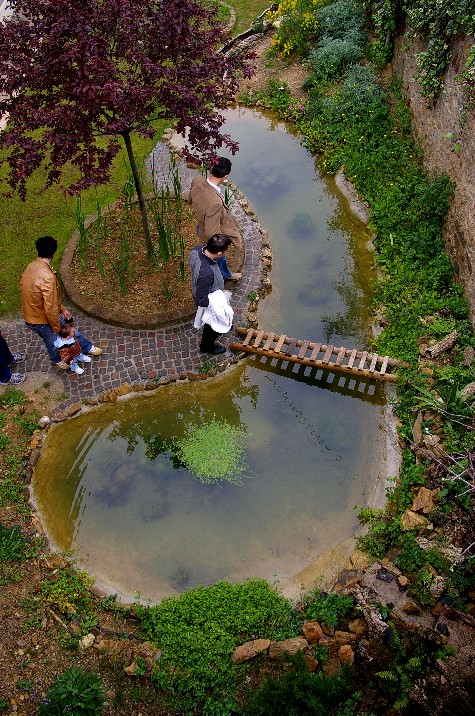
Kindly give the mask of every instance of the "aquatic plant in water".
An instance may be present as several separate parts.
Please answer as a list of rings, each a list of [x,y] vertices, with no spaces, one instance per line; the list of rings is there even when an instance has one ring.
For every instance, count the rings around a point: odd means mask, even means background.
[[[241,474],[248,468],[244,458],[244,446],[246,435],[244,428],[235,427],[227,422],[214,419],[201,425],[190,424],[186,435],[182,438],[177,440],[174,446],[174,451],[176,455],[194,477],[204,484],[210,484],[222,480],[238,485],[242,484]]]

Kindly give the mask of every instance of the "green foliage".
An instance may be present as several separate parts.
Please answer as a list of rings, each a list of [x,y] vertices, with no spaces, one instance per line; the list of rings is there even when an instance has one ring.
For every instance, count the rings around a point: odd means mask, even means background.
[[[310,54],[308,61],[313,70],[311,79],[306,81],[306,88],[312,81],[328,81],[340,77],[347,68],[360,60],[363,54],[363,49],[353,42],[346,39],[325,39],[319,43],[318,47]]]
[[[323,38],[334,39],[347,40],[360,47],[364,46],[367,40],[367,33],[365,27],[365,16],[361,7],[351,0],[336,0],[336,1],[326,5],[317,10],[317,14],[318,28],[317,33],[320,40]]]
[[[419,394],[417,401],[419,407],[423,410],[431,410],[438,413],[456,430],[461,430],[466,431],[474,415],[474,405],[475,395],[463,392],[453,381],[447,384],[439,383],[436,393],[418,386],[415,387]]]
[[[202,374],[206,374],[208,373],[216,367],[218,363],[215,359],[211,358],[207,358],[203,360],[198,369],[198,372]]]
[[[25,545],[21,530],[17,525],[10,528],[5,527],[0,521],[0,563],[2,562],[22,560],[25,558]]]
[[[230,656],[234,648],[252,637],[278,639],[286,638],[299,633],[300,625],[297,613],[289,602],[277,593],[263,580],[249,580],[243,584],[220,582],[209,588],[201,587],[186,592],[178,598],[166,598],[158,606],[148,607],[136,606],[135,610],[140,621],[145,637],[153,641],[162,651],[162,656],[153,674],[156,686],[166,694],[177,709],[189,714],[193,708],[202,708],[202,714],[214,713],[212,704],[216,699],[223,704],[223,697],[232,698],[238,678],[244,676],[243,669],[233,665]],[[232,713],[223,706],[222,714]]]
[[[320,672],[309,673],[306,669],[303,655],[299,654],[291,660],[293,670],[284,672],[278,679],[268,677],[264,683],[252,697],[245,712],[246,716],[282,716],[285,712],[285,716],[352,716],[356,704],[360,696],[358,692],[354,694],[350,683],[343,677],[338,676],[326,677]]]
[[[39,708],[38,716],[63,716],[67,714],[74,714],[74,716],[97,716],[102,713],[105,703],[105,692],[100,677],[83,669],[70,668],[55,678]]]
[[[77,571],[71,566],[60,566],[57,570],[42,581],[39,586],[40,591],[48,605],[64,614],[75,615],[79,617],[88,617],[93,611],[93,599],[90,588],[95,580],[88,576],[86,572],[81,571]]]
[[[331,628],[340,624],[349,614],[354,605],[354,601],[351,597],[334,593],[326,593],[317,588],[302,598],[302,615],[305,620],[317,620],[322,622]]]
[[[25,395],[22,391],[9,386],[6,389],[0,397],[0,405],[11,407],[18,405],[25,405],[28,401]]]
[[[174,449],[175,455],[187,468],[194,477],[203,483],[208,484],[223,480],[238,485],[242,484],[241,476],[247,468],[244,449],[246,433],[242,428],[233,426],[227,422],[214,419],[209,422],[197,425],[192,423],[188,425],[186,435],[175,442]]]
[[[275,15],[278,25],[272,43],[272,49],[284,58],[291,57],[305,58],[315,42],[318,23],[316,13],[318,6],[328,5],[328,0],[281,0]]]
[[[376,39],[372,46],[372,58],[380,64],[384,64],[391,58],[393,38],[407,25],[411,32],[427,42],[427,48],[418,55],[418,78],[423,94],[434,101],[443,87],[443,78],[452,58],[451,43],[459,33],[464,32],[469,35],[475,31],[475,11],[471,0],[390,0],[364,0],[364,5],[371,14],[376,34]],[[469,95],[469,104],[473,102],[475,97],[473,76],[474,58],[473,54],[467,58],[467,64],[459,79],[467,88]]]
[[[409,695],[413,688],[415,681],[423,676],[431,666],[435,657],[435,646],[429,646],[423,641],[419,641],[413,643],[405,642],[396,629],[394,625],[390,623],[391,635],[391,645],[393,652],[393,658],[387,670],[378,672],[374,675],[384,681],[384,686],[395,699],[392,707],[397,711],[401,711],[409,705]]]

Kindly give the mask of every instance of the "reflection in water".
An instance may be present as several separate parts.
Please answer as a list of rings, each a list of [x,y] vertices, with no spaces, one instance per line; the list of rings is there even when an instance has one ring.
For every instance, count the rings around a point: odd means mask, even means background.
[[[77,548],[79,557],[96,576],[128,595],[137,589],[143,597],[153,599],[201,584],[210,584],[220,579],[241,580],[251,576],[289,580],[319,554],[353,534],[357,524],[354,507],[369,505],[378,479],[386,477],[385,446],[379,431],[384,400],[381,387],[365,381],[297,365],[250,359],[231,373],[208,381],[167,386],[157,393],[99,409],[51,430],[34,476],[35,494],[52,540],[64,548]],[[262,225],[269,226],[274,255],[272,294],[259,304],[259,321],[266,329],[313,340],[364,348],[368,310],[370,277],[366,237],[332,189],[331,179],[319,175],[310,156],[279,122],[273,122],[248,109],[228,113],[228,131],[242,146],[233,163],[232,179],[256,207]],[[189,423],[201,425],[216,418],[247,432],[244,484],[200,484],[174,457],[173,442],[183,436]]]

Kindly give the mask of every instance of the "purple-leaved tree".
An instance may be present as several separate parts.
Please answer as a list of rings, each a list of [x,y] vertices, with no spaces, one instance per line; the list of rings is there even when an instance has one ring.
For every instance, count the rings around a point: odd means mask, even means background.
[[[176,131],[188,134],[186,153],[211,158],[220,146],[228,146],[234,154],[238,146],[227,135],[220,132],[224,120],[220,112],[233,100],[240,75],[251,75],[250,54],[243,52],[225,55],[218,50],[228,38],[228,33],[219,22],[214,3],[197,0],[10,0],[11,15],[0,22],[0,114],[9,118],[6,127],[0,134],[0,148],[4,149],[0,162],[8,165],[7,183],[25,199],[27,178],[41,165],[47,169],[47,185],[61,182],[66,162],[79,168],[80,179],[66,188],[71,194],[108,180],[112,162],[120,147],[120,138],[124,141],[133,174],[141,212],[148,254],[153,252],[143,195],[131,143],[131,132],[153,137],[151,121],[158,118],[177,119]]]

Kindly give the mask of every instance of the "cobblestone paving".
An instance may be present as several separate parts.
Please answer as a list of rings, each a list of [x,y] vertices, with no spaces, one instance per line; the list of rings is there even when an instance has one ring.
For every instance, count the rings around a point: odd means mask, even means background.
[[[63,408],[89,397],[94,398],[125,383],[132,386],[146,383],[153,380],[197,372],[204,359],[198,348],[199,336],[191,322],[150,330],[135,330],[114,327],[87,316],[70,304],[66,296],[62,300],[73,312],[78,330],[103,350],[103,355],[94,358],[90,364],[84,364],[85,372],[80,377],[68,370],[60,370],[51,364],[41,339],[26,327],[21,317],[1,318],[2,332],[13,352],[24,352],[28,355],[27,361],[19,366],[19,371],[25,371],[27,381],[29,372],[42,372],[46,374],[59,374],[68,397],[63,404]],[[249,292],[258,290],[261,278],[260,261],[262,246],[262,229],[253,216],[247,213],[237,202],[232,208],[243,234],[246,248],[242,280],[233,285],[231,303],[235,312],[234,325],[245,325],[247,316],[247,296]],[[167,144],[159,143],[150,158],[150,165],[153,165],[157,186],[166,183],[169,172],[170,151]],[[192,178],[196,172],[180,161],[179,170],[183,191],[188,191]],[[229,362],[233,357],[229,350],[216,359],[221,363]],[[219,340],[224,345],[235,339],[236,334],[232,331]]]

